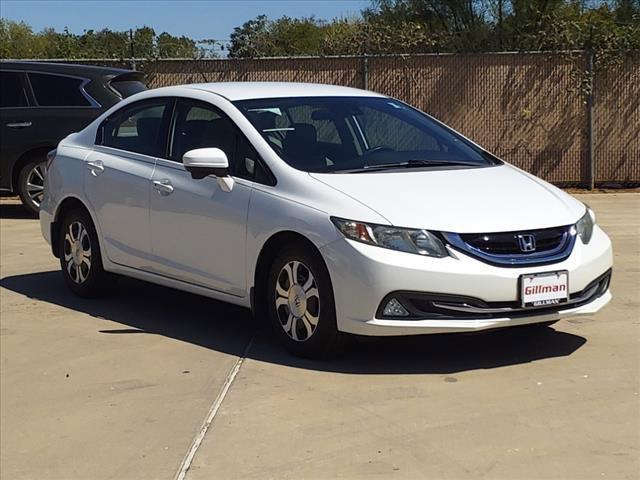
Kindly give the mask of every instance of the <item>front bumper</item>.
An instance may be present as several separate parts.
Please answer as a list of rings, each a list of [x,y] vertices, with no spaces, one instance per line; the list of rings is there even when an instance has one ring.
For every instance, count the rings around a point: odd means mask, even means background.
[[[569,272],[570,294],[577,295],[612,268],[611,241],[597,225],[590,243],[585,245],[577,241],[571,254],[566,260],[550,265],[516,268],[493,266],[456,251],[455,258],[431,258],[389,250],[344,239],[337,240],[323,247],[321,251],[329,270],[334,290],[338,329],[345,332],[362,335],[381,336],[461,332],[467,332],[553,321],[568,317],[594,314],[612,299],[608,289],[595,295],[586,302],[538,310],[496,313],[489,316],[480,314],[476,317],[467,313],[459,316],[407,319],[400,317],[396,319],[382,318],[378,311],[381,301],[392,292],[403,291],[418,292],[475,298],[490,304],[511,304],[519,301],[519,277],[524,274],[564,270]]]

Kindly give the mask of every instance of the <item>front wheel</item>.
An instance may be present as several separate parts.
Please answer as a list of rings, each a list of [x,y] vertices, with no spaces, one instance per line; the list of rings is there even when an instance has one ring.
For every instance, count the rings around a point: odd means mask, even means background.
[[[313,358],[334,354],[343,344],[345,335],[337,331],[336,317],[333,292],[328,272],[320,256],[303,245],[293,245],[282,250],[273,263],[270,271],[267,290],[270,321],[275,334],[286,349],[298,356]]]

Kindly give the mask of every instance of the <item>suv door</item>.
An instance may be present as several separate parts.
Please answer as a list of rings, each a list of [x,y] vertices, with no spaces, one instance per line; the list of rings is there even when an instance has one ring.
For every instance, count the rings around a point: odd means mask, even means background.
[[[151,189],[151,178],[156,164],[156,156],[163,148],[173,104],[173,100],[165,98],[156,98],[133,103],[117,111],[103,122],[98,131],[95,148],[85,160],[85,195],[91,204],[96,215],[104,241],[104,249],[108,258],[115,263],[139,269],[146,269],[149,263],[150,248],[149,200]]]
[[[246,222],[253,183],[247,179],[250,175],[246,168],[254,170],[252,163],[258,160],[255,151],[246,154],[246,148],[252,149],[235,124],[220,110],[208,103],[189,99],[178,99],[175,110],[165,158],[159,158],[152,178],[153,190],[151,196],[151,236],[152,250],[158,263],[153,267],[159,273],[190,283],[238,296],[246,295]],[[182,165],[182,156],[188,150],[217,146],[227,154],[235,185],[230,192],[222,191],[213,175],[196,181]]]
[[[44,186],[42,175],[44,171],[47,151],[56,147],[59,141],[69,134],[80,130],[101,113],[101,106],[84,91],[84,86],[89,80],[74,76],[32,71],[2,70],[0,76],[2,87],[2,107],[0,111],[2,130],[2,188],[11,188],[21,196],[27,207],[37,213]],[[27,158],[27,162],[15,163],[26,152],[36,152]],[[27,169],[23,175],[19,175],[22,169]]]
[[[22,72],[0,70],[0,77],[0,189],[10,190],[12,186],[12,171],[14,163],[24,151],[24,146],[29,144],[32,134],[31,127],[33,123],[28,111],[30,100],[26,86],[26,75]]]

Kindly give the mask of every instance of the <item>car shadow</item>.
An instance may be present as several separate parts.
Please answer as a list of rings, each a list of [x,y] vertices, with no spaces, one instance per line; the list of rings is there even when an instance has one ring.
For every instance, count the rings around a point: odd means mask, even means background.
[[[0,203],[0,218],[7,219],[26,219],[33,220],[37,219],[37,216],[28,211],[22,204],[18,203]]]
[[[5,277],[0,281],[0,286],[33,299],[58,305],[90,315],[96,319],[96,329],[102,334],[156,334],[236,356],[242,355],[250,339],[255,339],[247,353],[247,358],[299,368],[334,372],[360,374],[416,374],[421,373],[446,374],[479,369],[489,369],[532,362],[537,360],[570,355],[586,343],[586,338],[548,328],[530,329],[514,328],[476,334],[428,335],[369,339],[353,341],[343,354],[329,360],[308,360],[295,357],[286,352],[273,340],[262,322],[253,319],[248,310],[199,296],[127,278],[120,279],[108,297],[96,299],[83,299],[75,296],[66,287],[59,271],[50,271]],[[121,324],[122,328],[100,325],[105,320]]]

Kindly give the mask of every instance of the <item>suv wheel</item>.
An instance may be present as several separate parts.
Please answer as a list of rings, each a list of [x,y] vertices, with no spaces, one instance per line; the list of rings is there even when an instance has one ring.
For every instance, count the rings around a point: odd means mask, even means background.
[[[97,236],[94,226],[87,212],[79,209],[68,213],[61,222],[59,242],[59,256],[63,275],[68,286],[75,294],[84,297],[93,297],[102,295],[107,289],[108,273],[104,271],[101,259],[101,254]]]
[[[267,292],[270,321],[275,334],[287,350],[297,355],[312,358],[324,356],[335,352],[342,345],[345,335],[337,331],[335,308],[332,288],[328,272],[321,258],[302,245],[295,245],[282,250],[272,265],[269,276]]]
[[[31,161],[24,166],[19,173],[17,191],[23,204],[32,214],[37,215],[41,204],[44,193],[44,181],[46,170],[46,161],[40,159]]]

